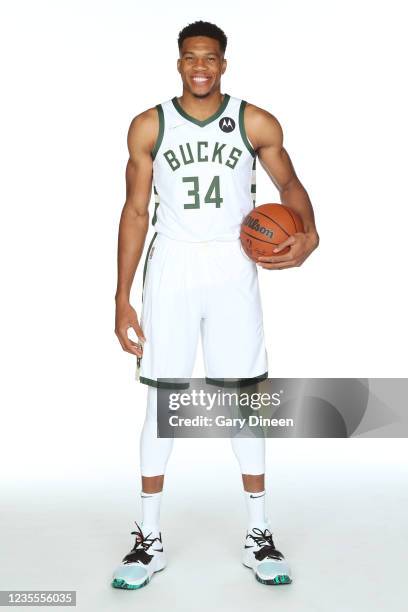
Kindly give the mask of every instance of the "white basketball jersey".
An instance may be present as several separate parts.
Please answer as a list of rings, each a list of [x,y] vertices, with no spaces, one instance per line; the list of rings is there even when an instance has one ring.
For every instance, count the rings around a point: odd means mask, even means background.
[[[152,221],[156,232],[173,239],[187,241],[232,240],[238,238],[242,221],[255,204],[256,181],[255,176],[256,154],[246,135],[244,125],[244,109],[247,102],[224,93],[224,99],[216,113],[202,122],[187,114],[179,104],[176,97],[156,106],[159,117],[159,134],[152,153],[155,209]]]

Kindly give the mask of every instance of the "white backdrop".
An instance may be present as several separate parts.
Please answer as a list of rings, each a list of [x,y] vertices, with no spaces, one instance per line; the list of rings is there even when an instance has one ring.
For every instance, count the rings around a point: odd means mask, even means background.
[[[222,3],[209,0],[201,10],[192,2],[80,1],[1,2],[0,51],[5,61],[2,74],[1,151],[2,351],[2,477],[12,483],[49,479],[98,481],[123,472],[138,474],[138,438],[144,415],[146,388],[134,382],[134,358],[122,352],[113,333],[117,227],[125,196],[126,134],[132,117],[145,109],[181,93],[181,81],[176,69],[178,31],[196,18],[213,21],[223,28],[229,39],[226,56],[229,63],[221,89],[275,113],[284,130],[284,144],[313,203],[321,244],[300,269],[260,272],[271,377],[405,377],[407,336],[405,287],[407,202],[405,175],[407,133],[405,67],[406,48],[403,2],[296,0]],[[188,453],[189,464],[200,466],[212,447],[219,462],[234,462],[228,441],[182,441],[176,452],[182,464]],[[346,450],[357,460],[363,446],[346,440],[339,446],[319,441],[279,441],[287,453],[318,455],[324,447],[327,461],[336,460],[338,449]],[[406,461],[405,440],[379,440],[364,444],[364,459],[387,452],[387,460]],[[279,200],[276,190],[259,165],[257,203]],[[140,311],[141,269],[133,289],[133,304]],[[194,375],[203,375],[199,352]]]
[[[178,31],[197,18],[217,23],[229,37],[222,90],[270,110],[283,125],[285,146],[313,203],[321,244],[302,267],[284,271],[259,270],[271,377],[407,377],[407,302],[405,292],[407,200],[405,174],[407,133],[406,36],[404,1],[299,0],[207,1],[203,6],[182,0],[141,4],[135,0],[0,0],[0,51],[3,62],[0,123],[1,205],[0,242],[2,267],[0,472],[1,478],[0,589],[76,589],[81,611],[133,610],[137,602],[147,612],[159,609],[164,600],[177,611],[220,609],[233,612],[271,605],[271,595],[281,611],[326,612],[400,611],[404,597],[408,504],[406,489],[408,467],[406,439],[269,440],[267,446],[267,509],[279,547],[293,564],[295,579],[289,590],[265,590],[238,565],[245,513],[238,465],[227,440],[177,440],[167,469],[162,521],[170,567],[136,598],[109,588],[111,571],[129,549],[133,520],[140,520],[139,437],[145,413],[146,388],[134,381],[134,358],[122,352],[113,332],[117,229],[125,195],[126,137],[130,119],[145,109],[183,92],[176,68]],[[279,200],[275,187],[258,164],[257,204]],[[141,265],[133,290],[133,305],[141,311]],[[200,346],[194,376],[204,374]]]

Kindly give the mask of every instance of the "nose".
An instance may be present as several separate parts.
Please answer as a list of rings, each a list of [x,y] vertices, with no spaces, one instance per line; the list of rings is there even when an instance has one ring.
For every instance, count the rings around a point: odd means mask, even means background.
[[[205,69],[206,67],[205,63],[205,59],[203,58],[196,58],[196,59],[194,63],[194,67],[197,68],[201,68]]]

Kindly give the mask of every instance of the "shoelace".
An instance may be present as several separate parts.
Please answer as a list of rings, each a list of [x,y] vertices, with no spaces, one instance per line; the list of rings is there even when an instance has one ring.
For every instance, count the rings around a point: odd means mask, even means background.
[[[131,534],[136,536],[135,544],[131,551],[124,557],[123,562],[128,563],[140,562],[146,565],[150,562],[154,555],[151,555],[146,552],[152,545],[156,541],[162,542],[161,537],[150,538],[151,533],[144,535],[140,526],[135,522],[138,529],[135,531],[131,532]]]
[[[267,528],[263,531],[259,528],[253,528],[252,533],[247,535],[247,538],[251,538],[260,549],[254,553],[255,558],[260,561],[264,560],[266,558],[270,558],[278,560],[282,560],[284,556],[281,552],[276,549],[272,538],[272,534]]]

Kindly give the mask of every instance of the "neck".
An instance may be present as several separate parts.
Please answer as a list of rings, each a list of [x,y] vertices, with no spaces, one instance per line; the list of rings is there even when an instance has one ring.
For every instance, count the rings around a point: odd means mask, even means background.
[[[179,103],[186,112],[200,120],[203,120],[215,113],[218,109],[222,102],[224,96],[221,94],[220,89],[209,93],[206,97],[199,97],[195,96],[189,91],[183,88],[183,95],[178,99]]]

